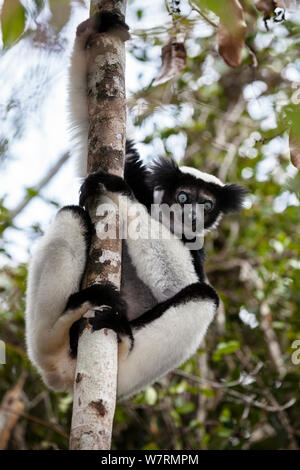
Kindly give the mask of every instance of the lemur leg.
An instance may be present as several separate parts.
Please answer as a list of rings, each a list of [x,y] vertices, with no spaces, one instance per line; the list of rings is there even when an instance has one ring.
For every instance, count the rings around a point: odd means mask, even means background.
[[[189,358],[198,348],[216,311],[219,301],[217,294],[212,287],[204,283],[195,283],[183,289],[177,294],[166,301],[159,304],[130,323],[134,338],[134,347],[131,351],[125,336],[119,348],[118,381],[118,399],[125,399],[138,392],[151,383],[175,368]],[[94,329],[104,328],[101,317],[97,316],[91,320]],[[110,325],[111,316],[107,316],[105,326],[114,329],[113,320]]]
[[[93,18],[89,18],[78,26],[70,63],[69,78],[69,117],[72,140],[73,152],[76,157],[78,168],[78,174],[83,177],[87,174],[88,128],[87,86],[87,67],[86,50],[89,40],[94,34],[108,31],[109,30],[114,32],[120,36],[124,41],[129,38],[128,27],[124,21],[115,14],[107,11],[97,15]]]
[[[72,310],[66,310],[66,305],[71,294],[79,290],[82,276],[85,268],[88,245],[93,228],[88,215],[83,209],[77,206],[68,206],[59,211],[49,229],[39,242],[34,252],[29,267],[26,314],[26,332],[28,353],[30,358],[44,376],[55,371],[58,357],[62,359],[60,363],[68,364],[69,329],[73,322],[79,319],[92,305],[87,301],[83,302]]]
[[[39,370],[44,380],[48,385],[56,390],[72,390],[75,368],[74,351],[69,349],[69,334],[71,348],[75,349],[73,337],[76,329],[76,349],[81,326],[88,320],[81,318],[87,311],[104,305],[118,315],[119,321],[122,325],[122,318],[126,319],[126,304],[112,285],[108,283],[94,285],[80,291],[81,280],[85,268],[87,255],[91,236],[94,230],[88,214],[81,208],[77,206],[68,206],[59,211],[53,223],[37,246],[30,264],[27,295],[26,326],[27,345],[29,357]],[[125,326],[120,332],[125,333],[132,339],[130,325],[123,321]]]

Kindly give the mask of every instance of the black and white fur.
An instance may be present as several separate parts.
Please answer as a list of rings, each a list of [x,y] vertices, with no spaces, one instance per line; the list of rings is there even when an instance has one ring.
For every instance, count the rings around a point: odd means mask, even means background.
[[[87,198],[96,192],[105,195],[117,192],[124,196],[129,207],[137,207],[145,226],[150,217],[149,210],[152,202],[165,202],[170,204],[179,188],[185,188],[202,201],[205,197],[213,200],[213,210],[205,218],[205,230],[215,227],[223,213],[240,209],[245,191],[236,185],[225,185],[215,177],[192,168],[177,166],[175,162],[167,159],[158,159],[149,169],[143,165],[132,143],[128,142],[126,152],[127,156],[124,179],[102,172],[91,175],[86,179],[81,189],[80,206],[67,206],[59,211],[47,232],[38,243],[30,263],[27,293],[26,324],[27,347],[30,359],[35,364],[47,385],[56,390],[73,390],[78,335],[87,320],[97,330],[105,327],[114,329],[119,336],[118,399],[125,399],[135,394],[188,359],[198,348],[217,309],[219,300],[215,290],[205,282],[204,264],[204,250],[190,251],[184,241],[174,236],[168,239],[125,239],[123,243],[121,293],[117,292],[110,284],[95,285],[87,289],[81,289],[81,282],[86,263],[93,228],[88,214],[84,208]],[[77,149],[85,172],[87,148],[87,134],[85,45],[94,25],[86,22],[78,28],[72,59],[70,99],[72,121],[77,130]],[[95,317],[88,320],[81,318],[87,311],[103,305],[107,307],[95,312]],[[107,22],[115,23],[109,14]],[[167,227],[161,226],[162,233],[167,231]],[[98,26],[98,32],[106,29],[102,26]],[[151,222],[160,225],[158,221]]]

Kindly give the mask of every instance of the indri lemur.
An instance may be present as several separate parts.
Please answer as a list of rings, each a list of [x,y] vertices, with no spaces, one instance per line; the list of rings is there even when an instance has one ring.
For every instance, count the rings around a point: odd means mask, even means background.
[[[121,293],[117,292],[108,282],[81,290],[81,282],[86,263],[91,235],[94,229],[85,207],[86,199],[97,192],[101,194],[120,193],[127,199],[128,207],[137,206],[143,227],[150,220],[150,204],[154,203],[203,205],[205,231],[215,228],[223,214],[241,209],[245,193],[244,189],[236,185],[225,185],[214,176],[189,167],[179,167],[173,160],[165,158],[156,159],[150,166],[143,165],[132,142],[128,141],[126,151],[125,179],[101,171],[88,176],[81,187],[79,206],[67,206],[60,210],[46,233],[38,243],[30,263],[27,296],[26,326],[29,357],[37,367],[47,385],[56,390],[72,390],[75,370],[78,335],[83,322],[82,315],[92,308],[106,305],[102,310],[96,310],[95,317],[88,320],[95,330],[107,327],[116,331],[119,338],[118,399],[124,399],[136,393],[185,361],[197,350],[218,307],[219,299],[214,289],[206,283],[204,268],[204,249],[190,250],[184,238],[180,239],[176,236],[157,239],[128,239],[123,240]],[[128,29],[120,19],[110,13],[105,13],[96,20],[87,20],[78,27],[71,64],[70,83],[71,119],[77,130],[77,152],[85,173],[87,154],[87,133],[88,125],[87,110],[85,53],[89,36],[93,31],[104,32],[110,29]],[[162,233],[166,234],[167,228],[161,224]],[[160,224],[156,219],[152,223]]]

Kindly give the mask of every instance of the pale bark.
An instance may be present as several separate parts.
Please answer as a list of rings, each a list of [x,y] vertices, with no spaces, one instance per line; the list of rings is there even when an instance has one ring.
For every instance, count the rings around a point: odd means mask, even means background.
[[[126,130],[125,79],[124,81],[125,57],[124,38],[109,32],[94,35],[87,50],[88,60],[87,92],[88,96],[89,120],[88,153],[88,173],[102,169],[122,176],[124,163]],[[70,445],[70,449],[102,449],[106,450],[110,449],[112,427],[116,398],[117,376],[117,346],[116,335],[110,329],[93,332],[87,326],[79,339],[76,373],[74,387],[74,401]],[[110,280],[119,290],[121,279],[121,241],[117,239],[103,239],[93,238],[83,286]],[[91,15],[98,11],[113,11],[125,16],[126,0],[91,0]],[[96,214],[97,200],[89,201],[89,210],[93,223],[100,219]]]
[[[16,385],[4,395],[2,402],[0,406],[0,450],[5,450],[9,440],[12,432],[18,420],[22,414],[24,409],[23,393],[23,389],[27,374],[23,373],[19,379]]]
[[[265,338],[269,353],[274,365],[276,368],[280,377],[283,378],[287,372],[287,370],[284,361],[284,356],[281,349],[276,333],[273,327],[273,320],[270,307],[269,306],[267,300],[263,300],[260,307],[261,319],[260,326],[264,333]]]

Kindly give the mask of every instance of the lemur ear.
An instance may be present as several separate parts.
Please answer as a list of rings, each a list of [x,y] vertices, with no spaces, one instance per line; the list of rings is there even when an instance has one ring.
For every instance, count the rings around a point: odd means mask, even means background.
[[[249,192],[246,188],[239,186],[235,184],[229,184],[224,186],[223,186],[220,192],[220,205],[221,211],[225,213],[238,211],[242,209],[245,197]]]
[[[149,166],[149,173],[147,176],[147,183],[153,190],[154,188],[159,189],[172,188],[172,186],[177,184],[180,177],[181,173],[177,164],[173,159],[168,158],[164,157],[160,157],[152,162]]]

